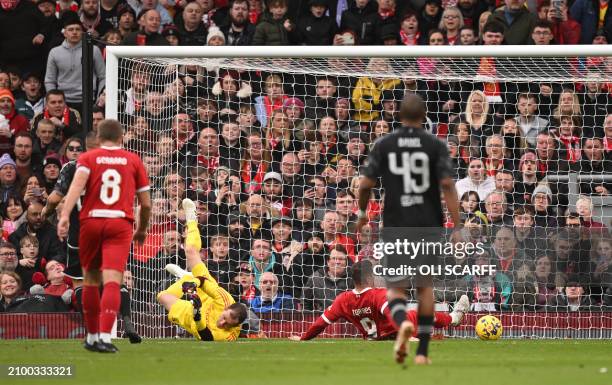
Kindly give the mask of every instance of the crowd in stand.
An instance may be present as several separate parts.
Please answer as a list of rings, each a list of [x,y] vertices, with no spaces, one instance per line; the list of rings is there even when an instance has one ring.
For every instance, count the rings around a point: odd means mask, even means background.
[[[372,195],[367,212],[370,222],[359,235],[355,233],[360,170],[374,140],[402,126],[397,119],[398,104],[406,93],[421,93],[429,108],[425,128],[446,141],[455,167],[464,230],[454,236],[486,244],[485,251],[459,263],[498,266],[494,277],[460,276],[439,284],[438,301],[452,301],[467,292],[477,310],[596,310],[612,305],[612,241],[606,224],[593,219],[593,197],[610,196],[610,181],[581,182],[578,202],[570,205],[567,182],[549,180],[550,175],[584,174],[609,175],[612,170],[612,84],[596,80],[612,72],[611,58],[586,58],[566,63],[568,73],[592,74],[590,82],[563,82],[444,81],[435,59],[416,59],[413,71],[403,77],[350,77],[335,58],[327,61],[331,74],[321,76],[188,65],[162,67],[154,64],[126,63],[121,72],[119,102],[120,120],[126,125],[125,146],[142,156],[153,186],[153,215],[148,244],[134,248],[129,284],[142,312],[154,308],[154,294],[173,280],[162,270],[166,263],[184,261],[181,247],[184,217],[178,205],[184,196],[196,200],[204,247],[201,256],[220,283],[255,312],[290,310],[322,311],[338,294],[354,286],[347,267],[359,260],[372,258],[383,208],[381,190]],[[339,45],[606,44],[612,36],[612,19],[607,0],[404,1],[388,0],[200,0],[103,0],[61,1],[0,0],[0,193],[3,238],[0,244],[0,311],[9,310],[36,284],[59,299],[58,310],[69,306],[71,285],[62,275],[66,246],[57,239],[54,214],[41,215],[47,196],[53,192],[61,167],[81,154],[104,116],[105,47],[109,45]],[[81,37],[84,31],[95,37],[94,72],[95,101],[82,100]],[[368,73],[403,73],[402,69],[383,58],[360,62]],[[83,132],[80,113],[83,103],[93,103],[93,133]],[[484,57],[473,64],[489,76],[499,62]]]

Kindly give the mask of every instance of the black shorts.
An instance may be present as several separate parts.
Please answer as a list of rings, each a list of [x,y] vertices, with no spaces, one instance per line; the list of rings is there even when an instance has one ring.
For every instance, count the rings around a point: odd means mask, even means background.
[[[83,275],[79,257],[79,251],[78,247],[75,247],[68,244],[66,262],[66,266],[64,272],[64,274],[70,278],[82,280],[83,279]]]

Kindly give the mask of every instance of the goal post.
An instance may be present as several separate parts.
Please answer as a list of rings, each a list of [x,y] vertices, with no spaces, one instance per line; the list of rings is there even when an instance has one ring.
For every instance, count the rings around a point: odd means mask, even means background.
[[[184,263],[180,245],[184,222],[179,203],[184,195],[197,200],[205,250],[201,254],[221,283],[236,299],[252,304],[251,334],[260,329],[275,338],[303,332],[342,290],[354,288],[346,272],[355,261],[372,258],[372,248],[381,224],[383,191],[376,191],[368,207],[369,224],[365,233],[355,234],[357,182],[373,141],[401,126],[397,116],[399,103],[408,92],[421,94],[427,106],[426,129],[446,142],[452,157],[466,239],[483,241],[486,254],[468,263],[491,262],[501,270],[493,278],[451,277],[435,288],[439,310],[449,309],[464,292],[471,298],[473,311],[460,327],[443,333],[455,336],[472,336],[476,316],[492,312],[500,316],[507,336],[557,338],[612,338],[612,186],[612,48],[607,45],[557,46],[506,46],[140,47],[106,47],[106,117],[120,120],[126,127],[126,146],[140,155],[150,173],[154,205],[151,234],[144,247],[134,247],[129,266],[133,277],[134,319],[146,337],[168,337],[177,334],[155,301],[155,293],[173,280],[163,269],[165,263]],[[346,251],[346,267],[330,266],[330,251],[339,243]],[[345,323],[330,327],[326,336],[356,336],[356,331]],[[251,250],[259,238],[268,239],[269,255],[259,261]],[[227,251],[217,244],[227,242]],[[333,231],[328,222],[338,223]]]

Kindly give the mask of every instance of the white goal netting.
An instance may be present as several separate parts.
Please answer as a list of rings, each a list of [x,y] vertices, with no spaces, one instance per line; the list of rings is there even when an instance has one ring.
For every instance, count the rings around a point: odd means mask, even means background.
[[[118,118],[126,126],[126,147],[138,153],[146,165],[153,188],[153,218],[146,246],[135,247],[128,267],[134,277],[133,312],[140,331],[147,337],[175,336],[154,296],[174,280],[164,270],[165,263],[185,264],[181,246],[185,220],[178,203],[186,196],[196,200],[203,243],[202,258],[223,287],[252,310],[251,335],[263,330],[269,337],[300,333],[341,292],[354,287],[348,269],[353,262],[372,257],[372,246],[381,227],[382,191],[375,190],[367,210],[369,222],[362,234],[355,233],[359,176],[373,141],[400,126],[397,117],[399,103],[408,92],[420,94],[427,104],[427,130],[447,142],[454,164],[465,239],[483,241],[487,250],[465,263],[498,265],[498,273],[494,277],[452,276],[435,287],[440,309],[451,306],[461,294],[469,295],[474,313],[450,335],[470,335],[477,315],[498,311],[508,335],[521,336],[610,338],[612,332],[612,241],[608,230],[612,213],[612,57],[318,58],[275,59],[271,58],[120,58],[117,82]],[[328,330],[330,336],[353,336],[356,330],[341,324]],[[345,256],[330,258],[330,250],[341,245]]]

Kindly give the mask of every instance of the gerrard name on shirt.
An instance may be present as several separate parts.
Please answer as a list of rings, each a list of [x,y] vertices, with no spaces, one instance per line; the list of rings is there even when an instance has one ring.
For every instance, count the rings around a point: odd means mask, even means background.
[[[98,156],[100,157],[96,157],[96,164],[121,165],[127,165],[128,160],[124,157],[118,157]]]

